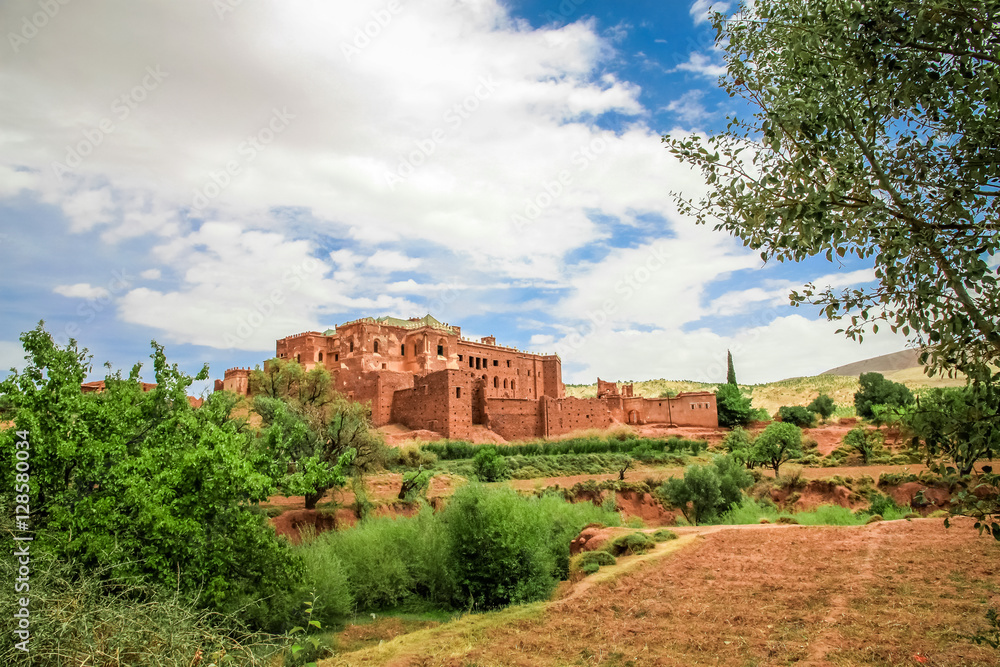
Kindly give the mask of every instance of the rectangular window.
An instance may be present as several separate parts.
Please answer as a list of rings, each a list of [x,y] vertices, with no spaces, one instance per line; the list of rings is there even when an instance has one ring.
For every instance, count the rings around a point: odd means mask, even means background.
[[[507,360],[506,364],[508,368],[511,367],[511,361],[509,360]]]
[[[400,350],[400,352],[401,356],[405,356],[405,344],[402,344]]]
[[[437,355],[440,356],[444,356],[444,346],[442,345],[438,345],[437,348]]]
[[[339,353],[335,353],[334,358],[335,361],[339,361]]]
[[[469,366],[471,369],[474,365],[474,358],[470,356],[469,361]]]
[[[461,398],[461,387],[456,387],[456,398]]]
[[[459,354],[458,357],[458,361],[461,362],[463,361],[464,355]]]
[[[499,361],[497,360],[493,360],[493,365],[494,367],[499,366]]]
[[[480,369],[481,367],[481,358],[476,357],[475,364],[476,369]]]

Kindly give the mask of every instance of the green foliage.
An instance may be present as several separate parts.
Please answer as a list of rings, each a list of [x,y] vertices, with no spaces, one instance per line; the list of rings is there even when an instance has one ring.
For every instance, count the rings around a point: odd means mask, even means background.
[[[250,511],[250,504],[267,498],[274,488],[269,459],[253,446],[242,422],[229,417],[235,400],[225,393],[212,394],[198,410],[190,406],[186,395],[192,379],[167,363],[163,348],[153,342],[151,357],[156,386],[146,393],[139,382],[140,364],[125,379],[118,373],[107,376],[104,392],[83,394],[79,387],[90,367],[72,339],[66,347],[57,346],[40,325],[20,338],[30,359],[22,373],[14,373],[0,383],[0,392],[11,400],[16,428],[0,431],[0,458],[3,502],[13,505],[15,451],[30,451],[33,526],[38,532],[35,545],[86,571],[100,571],[109,579],[167,587],[207,608],[240,614],[246,621],[266,627],[299,603],[289,597],[302,580],[302,565],[272,531],[261,514]],[[207,378],[207,368],[197,378]]]
[[[869,494],[869,507],[859,511],[858,515],[867,515],[871,516],[876,515],[888,520],[901,518],[910,511],[910,508],[904,508],[900,506],[890,497],[873,490]]]
[[[879,454],[884,448],[884,435],[879,431],[860,427],[853,429],[846,434],[843,439],[843,445],[849,449],[856,451],[861,457],[864,464],[868,464],[872,458]]]
[[[656,542],[647,534],[640,532],[635,532],[629,534],[620,536],[611,541],[605,548],[608,553],[615,556],[628,555],[636,555],[645,553],[655,547]]]
[[[986,628],[980,630],[968,637],[969,640],[979,645],[989,646],[994,649],[1000,649],[1000,618],[996,609],[988,607],[985,617],[988,624]]]
[[[747,426],[753,417],[753,411],[750,398],[743,395],[739,388],[734,384],[725,384],[718,387],[716,391],[716,399],[719,422],[720,426],[724,427]]]
[[[902,413],[901,421],[914,435],[928,460],[947,459],[955,466],[959,475],[969,475],[977,461],[991,457],[1000,452],[1000,388],[992,377],[987,381],[975,382],[963,388],[933,389],[921,396],[918,402]]]
[[[584,437],[555,441],[539,441],[508,445],[476,445],[463,441],[446,440],[422,445],[419,451],[432,454],[442,461],[473,459],[480,450],[488,448],[495,450],[502,457],[531,457],[594,454],[635,454],[636,450],[643,450],[655,453],[688,453],[696,455],[707,447],[707,442],[703,440],[691,440],[677,437],[663,438],[645,438],[633,436],[623,438],[611,437]],[[427,465],[422,460],[416,463]],[[411,468],[416,466],[410,462]]]
[[[315,613],[326,623],[341,618],[350,599],[356,612],[363,612],[428,604],[444,608],[483,609],[542,599],[569,570],[569,544],[589,522],[615,526],[620,519],[616,512],[609,513],[590,503],[571,504],[553,493],[526,499],[509,488],[489,489],[475,484],[460,488],[443,511],[436,515],[427,505],[413,518],[370,518],[347,530],[327,532],[299,548],[310,572],[306,583],[316,591]],[[343,588],[338,581],[320,583],[324,567],[334,577],[347,583]]]
[[[824,393],[822,393],[808,405],[806,409],[821,416],[825,420],[830,418],[836,410],[836,406],[832,398]]]
[[[886,379],[881,374],[873,372],[860,375],[860,389],[854,394],[854,404],[858,416],[869,419],[876,417],[872,407],[879,405],[891,408],[898,408],[908,405],[913,402],[912,392],[904,385]]]
[[[782,422],[792,424],[804,428],[809,428],[815,426],[815,417],[814,412],[806,408],[799,406],[781,406],[778,411],[778,419]]]
[[[736,16],[714,15],[718,46],[725,51],[727,71],[720,82],[731,95],[742,97],[754,109],[751,119],[731,119],[726,131],[703,141],[698,134],[662,138],[676,157],[700,169],[710,189],[698,202],[678,197],[681,211],[735,235],[766,259],[799,261],[817,255],[833,262],[850,254],[874,265],[875,286],[839,291],[812,286],[791,295],[793,302],[818,304],[829,318],[847,318],[845,334],[860,341],[868,326],[874,333],[882,322],[921,345],[933,368],[965,370],[996,361],[1000,355],[1000,286],[988,260],[1000,250],[1000,198],[997,193],[1000,165],[996,137],[1000,131],[1000,58],[1000,32],[995,30],[997,0],[873,0],[866,2],[830,2],[826,0],[779,0],[742,4]]]
[[[687,520],[695,525],[712,520],[742,500],[742,490],[753,484],[753,478],[739,463],[729,456],[716,457],[711,465],[693,465],[687,467],[683,478],[671,478],[656,491],[667,503],[681,510]]]
[[[27,656],[14,645],[21,640],[8,629],[0,635],[0,665],[43,665],[47,667],[78,667],[82,665],[155,665],[165,667],[190,667],[194,656],[200,649],[204,658],[203,665],[218,663],[223,655],[227,656],[226,664],[254,667],[270,666],[286,641],[280,636],[248,631],[233,619],[201,608],[191,598],[158,588],[83,571],[74,565],[54,559],[52,555],[33,546],[31,551],[30,604],[30,642]],[[0,558],[0,578],[12,583],[17,576],[17,558]],[[19,594],[0,595],[0,614],[6,619],[12,619]]]
[[[752,445],[753,440],[750,431],[738,426],[732,429],[724,438],[722,444],[724,448],[727,452],[732,453],[738,450],[744,450],[749,449]]]
[[[503,480],[509,478],[510,474],[509,467],[504,457],[497,452],[495,447],[488,446],[480,449],[476,454],[473,460],[473,465],[475,474],[480,481],[489,482],[494,482]]]
[[[254,395],[253,408],[261,416],[264,426],[260,435],[260,445],[273,460],[281,491],[287,495],[304,495],[307,509],[312,509],[328,489],[345,485],[346,474],[362,474],[383,465],[385,457],[385,445],[371,423],[371,412],[369,406],[352,401],[334,391],[329,373],[319,365],[307,372],[295,361],[276,358],[266,362],[264,370],[256,369],[251,373],[250,384]]]
[[[305,565],[306,579],[305,589],[310,591],[312,596],[311,611],[311,618],[328,626],[339,624],[354,610],[354,602],[345,566],[332,550],[306,547],[299,550]]]
[[[431,470],[424,471],[418,468],[418,470],[403,473],[402,477],[400,490],[397,497],[400,500],[412,501],[419,497],[425,496],[431,480],[435,473]]]
[[[585,571],[589,574],[594,572],[602,566],[613,565],[617,563],[617,558],[607,551],[601,550],[583,552],[579,557],[577,563],[581,570]]]
[[[678,539],[678,535],[673,531],[665,529],[657,529],[652,535],[653,540],[656,542],[661,542],[673,540]]]
[[[734,367],[733,358],[731,352],[727,350],[727,384],[733,385],[737,385],[737,380],[735,371]]]
[[[769,425],[758,436],[755,441],[753,451],[753,457],[764,465],[773,468],[777,477],[781,463],[802,455],[801,442],[801,429],[793,424],[781,422],[776,422]]]

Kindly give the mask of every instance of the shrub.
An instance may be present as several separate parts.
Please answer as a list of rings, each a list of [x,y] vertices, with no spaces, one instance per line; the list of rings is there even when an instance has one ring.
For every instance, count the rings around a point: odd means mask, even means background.
[[[509,478],[510,472],[507,462],[497,451],[495,447],[488,446],[479,450],[476,454],[473,460],[473,466],[475,473],[479,480],[486,482],[494,482],[503,480]]]
[[[659,488],[657,493],[671,505],[680,509],[687,520],[695,524],[710,521],[740,501],[742,497],[742,490],[750,486],[753,482],[752,476],[745,470],[730,456],[717,457],[711,465],[693,465],[687,467],[683,478],[672,478]]]
[[[808,405],[806,409],[821,416],[825,420],[835,413],[836,406],[832,398],[824,393],[822,393]]]
[[[808,409],[800,406],[783,406],[779,408],[778,417],[781,422],[792,424],[804,428],[815,426],[815,414]]]
[[[724,427],[745,426],[751,421],[753,413],[750,398],[743,395],[738,386],[731,384],[723,384],[716,391],[716,397],[719,425]]]
[[[725,437],[722,444],[726,451],[731,453],[735,451],[749,449],[752,444],[752,440],[751,433],[742,427],[737,426],[732,429]]]
[[[882,521],[885,519],[879,514],[873,514],[867,519],[866,524],[869,524]]]
[[[863,462],[867,464],[879,453],[883,450],[884,442],[884,435],[879,431],[871,430],[863,428],[854,428],[845,435],[843,441],[843,445],[849,449],[857,452],[861,457]]]
[[[306,577],[306,588],[313,595],[312,618],[325,626],[335,625],[348,616],[354,607],[354,601],[350,591],[350,585],[344,565],[334,553],[327,549],[313,549],[306,546],[300,552],[305,563]]]
[[[635,532],[630,534],[620,536],[614,539],[605,549],[610,553],[616,556],[630,554],[643,554],[655,547],[655,542],[649,535],[639,532]]]
[[[656,542],[661,542],[673,540],[678,539],[678,535],[673,531],[665,529],[657,529],[652,535],[652,539]]]
[[[913,395],[906,386],[886,379],[881,374],[872,372],[859,375],[860,389],[854,394],[854,404],[858,416],[869,419],[875,416],[871,406],[882,405],[889,407],[900,407],[908,405],[913,402]]]
[[[617,560],[611,553],[603,550],[588,551],[581,554],[578,561],[579,568],[590,574],[602,566],[612,565],[616,564]],[[587,569],[592,565],[594,569]]]

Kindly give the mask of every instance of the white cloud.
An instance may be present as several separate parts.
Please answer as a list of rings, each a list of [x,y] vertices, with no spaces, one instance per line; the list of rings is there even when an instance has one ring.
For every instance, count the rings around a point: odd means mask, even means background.
[[[197,231],[158,246],[153,253],[161,263],[186,266],[180,288],[168,292],[142,287],[131,290],[119,299],[119,315],[123,320],[163,331],[170,341],[211,347],[262,351],[273,349],[275,340],[296,332],[325,328],[337,314],[353,310],[373,312],[409,312],[416,307],[407,300],[383,294],[377,278],[352,270],[351,258],[344,255],[348,270],[340,271],[338,265],[317,259],[309,242],[289,239],[277,232],[242,229],[237,223],[213,222],[205,224]]]
[[[697,52],[692,52],[689,57],[688,61],[678,65],[674,70],[688,71],[714,79],[726,74],[727,70],[724,64],[719,63],[716,59],[709,55]]]
[[[96,299],[107,299],[110,295],[109,291],[105,288],[93,286],[87,283],[79,283],[71,285],[58,285],[52,290],[56,293],[69,298]]]
[[[161,271],[158,269],[148,269],[141,272],[140,275],[142,278],[150,280],[159,280],[161,277]]]
[[[763,303],[772,306],[789,304],[788,296],[792,290],[801,291],[806,281],[797,282],[788,280],[776,281],[767,279],[761,286],[726,293],[713,300],[707,309],[709,314],[738,314],[754,309]],[[875,280],[874,269],[863,269],[849,272],[828,274],[810,281],[819,289],[830,288],[835,290]]]
[[[366,265],[374,269],[386,272],[407,271],[415,269],[420,266],[422,262],[419,258],[408,257],[397,251],[383,250],[378,250],[365,261]]]
[[[701,122],[708,118],[710,114],[700,102],[706,93],[701,90],[691,90],[684,93],[679,99],[671,101],[664,109],[673,113],[682,120],[693,125]]]
[[[695,25],[707,22],[712,12],[725,12],[729,10],[731,5],[729,2],[720,2],[717,0],[695,0],[690,9],[690,13],[694,20]]]

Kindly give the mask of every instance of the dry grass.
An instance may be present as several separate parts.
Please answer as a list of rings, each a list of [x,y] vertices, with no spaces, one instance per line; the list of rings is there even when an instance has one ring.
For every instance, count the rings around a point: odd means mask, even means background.
[[[988,538],[981,538],[965,523],[946,531],[939,519],[908,522],[889,522],[857,527],[748,526],[739,528],[710,528],[692,544],[667,557],[648,559],[620,576],[592,583],[588,589],[568,600],[467,617],[457,622],[394,639],[380,647],[340,656],[322,665],[373,665],[447,667],[515,665],[537,667],[569,665],[729,665],[736,666],[793,664],[874,665],[921,664],[976,667],[997,664],[998,652],[966,642],[963,635],[982,627],[985,604],[1000,604],[1000,545]]]

